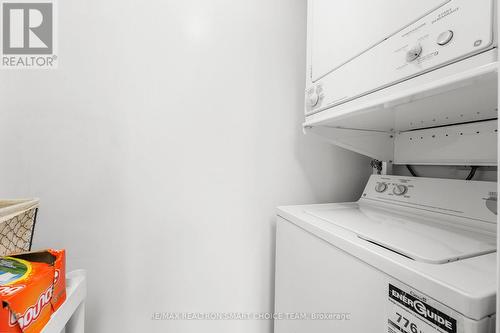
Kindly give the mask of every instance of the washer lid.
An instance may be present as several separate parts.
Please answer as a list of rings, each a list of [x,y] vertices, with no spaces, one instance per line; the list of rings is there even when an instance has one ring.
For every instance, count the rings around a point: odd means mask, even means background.
[[[306,210],[306,213],[356,233],[360,238],[417,261],[436,264],[441,264],[462,259],[473,257],[496,251],[496,240],[493,236],[482,233],[478,233],[454,226],[443,221],[429,220],[419,217],[387,212],[381,209],[357,205],[349,207],[339,205],[337,208]]]

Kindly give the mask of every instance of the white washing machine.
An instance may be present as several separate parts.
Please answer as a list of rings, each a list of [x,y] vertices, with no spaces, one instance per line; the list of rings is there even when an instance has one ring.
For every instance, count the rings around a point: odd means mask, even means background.
[[[275,312],[275,333],[380,333],[384,332],[415,333],[476,333],[495,332],[496,268],[496,228],[497,184],[492,182],[467,181],[375,175],[370,178],[359,202],[346,203],[280,207],[278,211],[276,261]]]

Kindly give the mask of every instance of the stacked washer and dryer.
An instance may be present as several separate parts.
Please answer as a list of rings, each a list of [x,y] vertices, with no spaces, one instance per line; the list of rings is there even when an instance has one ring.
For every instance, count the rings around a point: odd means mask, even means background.
[[[444,165],[471,168],[470,179],[477,167],[497,167],[498,64],[496,12],[498,4],[493,0],[425,0],[412,2],[397,0],[352,0],[346,1],[308,0],[308,41],[304,131],[315,134],[334,144],[371,157],[383,167],[370,178],[358,202],[279,207],[278,211],[276,249],[275,311],[281,315],[275,322],[275,333],[330,332],[357,333],[371,332],[408,333],[490,333],[495,331],[497,280],[497,182],[398,176],[392,172],[394,165]]]

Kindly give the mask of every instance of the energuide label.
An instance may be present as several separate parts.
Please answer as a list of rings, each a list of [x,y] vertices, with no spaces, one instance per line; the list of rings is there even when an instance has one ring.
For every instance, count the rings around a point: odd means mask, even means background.
[[[396,286],[395,283],[389,283],[388,287],[387,316],[388,333],[457,333],[462,332],[457,328],[462,326],[456,318],[460,318],[452,310],[448,309],[439,303],[420,294],[408,287]]]

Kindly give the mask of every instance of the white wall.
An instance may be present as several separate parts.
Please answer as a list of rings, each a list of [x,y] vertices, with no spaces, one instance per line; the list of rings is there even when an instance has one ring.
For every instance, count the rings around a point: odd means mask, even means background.
[[[303,136],[301,130],[305,58],[305,0],[211,0],[155,1],[93,0],[66,0],[59,2],[59,69],[54,71],[4,71],[0,73],[0,155],[0,197],[41,197],[41,209],[35,237],[35,248],[52,247],[68,249],[68,269],[87,268],[89,276],[88,332],[270,332],[271,322],[160,322],[150,320],[152,312],[210,311],[272,311],[274,211],[276,205],[351,200],[358,196],[370,171],[367,159]]]

